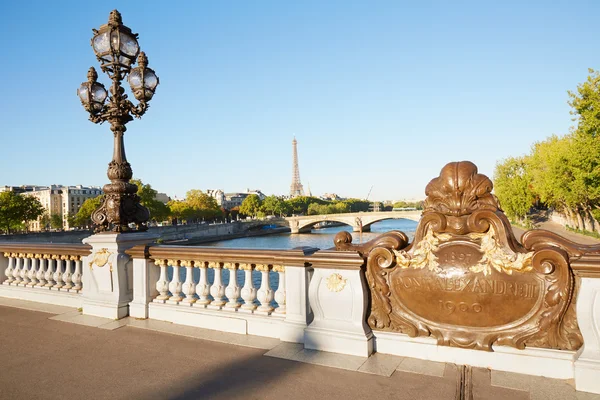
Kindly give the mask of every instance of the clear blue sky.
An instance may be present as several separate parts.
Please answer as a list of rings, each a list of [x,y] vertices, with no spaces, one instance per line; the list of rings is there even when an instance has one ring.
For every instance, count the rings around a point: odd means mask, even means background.
[[[107,182],[106,167],[112,156],[112,136],[108,125],[91,124],[75,93],[90,66],[98,66],[89,43],[93,29],[105,23],[112,8],[120,10],[125,24],[140,34],[139,42],[162,81],[146,116],[129,124],[124,142],[135,175],[162,192],[182,197],[188,189],[221,188],[228,192],[260,187],[266,194],[288,194],[292,174],[291,140],[297,136],[301,179],[316,195],[328,192],[364,198],[372,185],[371,199],[423,198],[425,186],[447,161],[473,160],[490,177],[497,161],[508,156],[526,154],[533,143],[553,134],[565,134],[572,123],[566,94],[587,78],[587,67],[600,68],[598,17],[599,1],[523,2],[453,2],[345,1],[185,1],[167,2],[13,1],[3,3],[0,42],[3,53],[0,65],[0,132],[1,138],[0,185],[38,184],[101,185]]]

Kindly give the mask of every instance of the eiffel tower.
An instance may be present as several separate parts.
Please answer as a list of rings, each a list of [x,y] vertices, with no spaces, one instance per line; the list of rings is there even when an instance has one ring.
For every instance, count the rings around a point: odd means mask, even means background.
[[[292,143],[293,147],[293,172],[292,183],[290,187],[290,198],[292,198],[304,195],[303,187],[300,181],[300,177],[298,163],[297,146],[297,142],[295,136]]]

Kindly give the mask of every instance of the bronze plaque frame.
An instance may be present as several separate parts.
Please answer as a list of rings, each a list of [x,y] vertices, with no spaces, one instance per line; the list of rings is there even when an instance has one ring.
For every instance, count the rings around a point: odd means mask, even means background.
[[[426,188],[425,208],[412,244],[403,232],[389,232],[364,245],[352,245],[350,235],[339,233],[335,245],[340,250],[358,250],[366,260],[366,275],[370,291],[370,306],[367,321],[371,329],[403,333],[412,337],[433,335],[441,345],[492,351],[492,345],[505,345],[522,349],[527,346],[575,350],[581,346],[582,338],[577,325],[574,305],[576,282],[569,265],[569,251],[574,248],[547,231],[529,231],[523,237],[523,245],[516,240],[509,222],[492,193],[492,182],[484,175],[477,173],[477,166],[467,161],[446,164],[438,178],[433,179]]]

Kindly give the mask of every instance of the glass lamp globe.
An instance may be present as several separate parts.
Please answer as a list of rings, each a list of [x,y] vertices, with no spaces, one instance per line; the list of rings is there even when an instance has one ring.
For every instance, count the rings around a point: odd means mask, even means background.
[[[98,113],[102,110],[105,99],[106,100],[108,93],[101,83],[96,82],[97,74],[93,66],[88,73],[88,82],[83,82],[77,91],[77,93],[82,103],[86,109],[94,114]]]
[[[108,23],[101,26],[98,30],[94,30],[94,36],[91,40],[93,49],[102,66],[112,72],[118,69],[124,69],[128,70],[136,58],[139,52],[139,45],[137,41],[137,34],[134,34],[129,28],[122,24],[122,19],[120,14],[117,10],[113,10],[110,14]]]
[[[144,52],[141,52],[138,58],[138,67],[133,68],[130,72],[128,79],[131,89],[136,99],[140,101],[147,101],[151,100],[159,83],[159,79],[151,68],[147,68],[148,60]]]

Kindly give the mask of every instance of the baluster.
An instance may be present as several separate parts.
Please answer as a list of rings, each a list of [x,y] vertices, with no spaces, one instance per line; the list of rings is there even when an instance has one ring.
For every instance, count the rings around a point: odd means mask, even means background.
[[[231,308],[238,309],[241,305],[238,300],[239,300],[241,289],[238,284],[237,269],[237,263],[225,263],[224,268],[229,269],[229,281],[228,285],[226,289],[226,295],[229,301],[226,305],[227,308]]]
[[[36,286],[38,282],[37,280],[38,264],[38,260],[35,256],[34,254],[29,254],[30,258],[31,267],[28,273],[29,281],[30,281],[28,285],[32,287]]]
[[[156,260],[154,264],[160,266],[161,269],[159,278],[156,284],[156,289],[160,294],[154,299],[164,303],[170,297],[168,292],[169,290],[169,283],[167,273],[167,267],[168,265],[167,260]]]
[[[27,286],[30,281],[29,278],[29,271],[30,259],[28,258],[28,254],[24,254],[23,262],[22,263],[22,267],[20,271],[21,281],[21,285],[26,286]]]
[[[62,280],[62,276],[63,272],[62,267],[61,256],[57,255],[53,255],[51,259],[56,260],[56,269],[53,275],[53,278],[56,283],[53,287],[54,288],[59,289],[63,287],[64,285]]]
[[[37,271],[36,276],[37,281],[36,288],[39,288],[44,286],[46,282],[45,277],[46,262],[42,254],[36,254],[35,257],[38,261],[39,266]]]
[[[257,292],[257,297],[261,304],[256,311],[269,314],[273,311],[273,307],[270,304],[274,297],[274,293],[270,286],[270,277],[269,272],[270,270],[269,265],[265,264],[255,266],[257,270],[261,272],[261,284],[260,288]]]
[[[74,272],[72,276],[73,288],[72,290],[78,292],[82,290],[82,264],[81,257],[79,256],[71,256],[71,260],[73,260],[75,264],[75,268]]]
[[[168,264],[172,266],[173,276],[171,281],[169,284],[169,290],[172,295],[169,300],[169,302],[173,302],[176,304],[183,300],[182,292],[182,283],[180,277],[180,260],[168,260]]]
[[[14,279],[13,282],[15,285],[19,285],[22,281],[21,275],[21,271],[23,260],[23,258],[21,258],[25,255],[20,253],[16,255],[15,266],[13,270],[13,275]]]
[[[183,292],[186,296],[185,301],[186,303],[191,304],[195,303],[197,299],[195,298],[196,290],[196,284],[193,278],[193,261],[182,261],[181,265],[186,267],[186,279],[183,285]]]
[[[214,269],[214,280],[212,285],[210,289],[210,293],[214,299],[209,306],[220,309],[226,304],[225,291],[225,287],[222,282],[222,267],[221,263],[217,262],[210,262],[208,266]]]
[[[64,260],[65,267],[65,271],[62,275],[62,279],[64,283],[63,288],[64,289],[69,290],[73,287],[72,280],[72,265],[71,256],[67,255],[61,257],[62,260]]]
[[[45,273],[45,277],[46,283],[43,287],[51,288],[55,285],[53,280],[54,274],[54,269],[55,259],[50,255],[45,255],[43,256],[47,261],[47,269]]]
[[[239,266],[240,270],[243,270],[245,275],[245,280],[244,285],[241,291],[241,296],[244,301],[244,303],[241,308],[242,309],[247,311],[252,312],[258,307],[254,302],[255,298],[256,300],[257,293],[252,280],[252,264],[240,264]]]
[[[2,284],[9,285],[14,281],[13,271],[14,271],[15,258],[16,254],[12,253],[4,253],[4,257],[8,257],[8,266],[5,271],[5,274],[7,278]]]
[[[198,266],[200,271],[200,275],[199,282],[196,288],[197,293],[199,297],[196,303],[204,306],[208,305],[211,301],[208,296],[210,292],[210,286],[208,282],[208,273],[207,266],[206,262],[195,261],[194,265]]]
[[[278,273],[279,282],[278,287],[275,293],[275,300],[279,306],[275,309],[275,313],[282,314],[286,314],[286,297],[285,274],[285,266],[281,265],[277,265],[273,267],[273,271]]]

